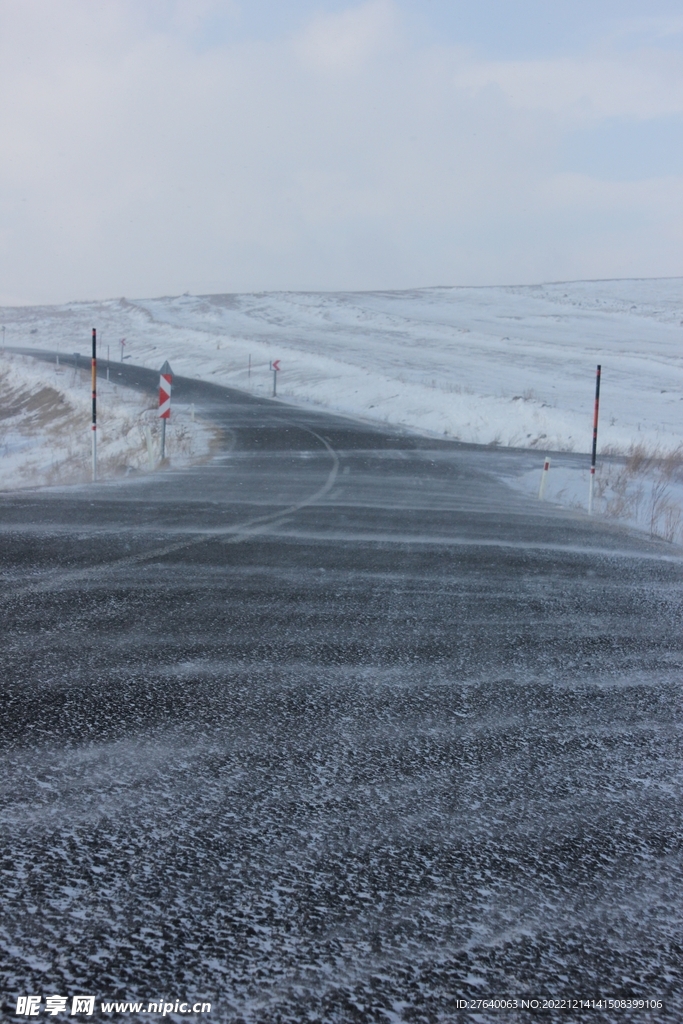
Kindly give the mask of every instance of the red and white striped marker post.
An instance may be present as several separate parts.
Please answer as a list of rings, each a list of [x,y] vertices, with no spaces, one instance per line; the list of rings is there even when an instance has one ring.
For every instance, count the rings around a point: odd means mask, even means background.
[[[165,361],[160,372],[159,395],[159,415],[162,421],[161,442],[161,462],[165,457],[165,442],[166,422],[170,417],[171,405],[172,372],[169,362]]]
[[[592,514],[593,506],[594,481],[595,477],[597,443],[598,421],[601,372],[601,365],[597,364],[594,414],[591,463],[589,489],[588,510],[589,515]]]
[[[271,368],[273,372],[273,397],[276,397],[277,391],[277,374],[281,368],[279,359],[271,362]]]
[[[546,456],[544,462],[544,466],[542,472],[538,496],[539,500],[544,500],[545,490],[551,461],[550,457]]]

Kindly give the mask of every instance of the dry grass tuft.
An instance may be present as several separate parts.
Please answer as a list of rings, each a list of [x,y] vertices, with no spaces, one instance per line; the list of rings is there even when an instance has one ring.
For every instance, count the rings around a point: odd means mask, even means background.
[[[672,450],[646,449],[644,445],[638,443],[630,448],[622,464],[603,464],[600,472],[596,477],[596,498],[601,503],[604,514],[612,519],[627,519],[643,523],[653,537],[658,537],[673,543],[683,541],[683,508],[678,498],[672,491],[672,484],[683,483],[683,444]]]

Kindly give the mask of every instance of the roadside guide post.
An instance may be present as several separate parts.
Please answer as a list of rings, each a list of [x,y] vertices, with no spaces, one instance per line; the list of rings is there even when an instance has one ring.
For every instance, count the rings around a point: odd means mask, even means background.
[[[162,462],[165,457],[165,444],[166,422],[170,417],[171,406],[172,371],[169,362],[165,361],[160,372],[159,395],[159,415],[161,419],[161,451],[160,458]]]
[[[97,437],[96,432],[97,427],[96,418],[97,391],[96,386],[97,358],[96,348],[97,344],[97,334],[94,327],[92,330],[92,479],[94,483],[97,478],[97,454],[96,441]]]
[[[120,345],[121,353],[121,357],[120,361],[123,362],[124,360],[123,350],[125,346],[126,342],[126,338],[122,338],[119,343]]]
[[[280,370],[280,364],[279,360],[275,360],[271,362],[271,366],[273,373],[273,397],[276,397],[277,389],[277,374]]]
[[[149,425],[146,425],[145,430],[145,435],[147,446],[149,465],[150,470],[153,471],[155,467],[153,451],[153,445],[151,431]]]
[[[597,364],[594,414],[593,429],[591,463],[589,487],[588,513],[592,515],[593,505],[594,484],[596,463],[597,439],[600,389],[601,371],[601,365]]]
[[[549,456],[546,456],[544,462],[539,489],[539,495],[538,493],[539,500],[544,500],[545,491],[550,464],[551,460]]]

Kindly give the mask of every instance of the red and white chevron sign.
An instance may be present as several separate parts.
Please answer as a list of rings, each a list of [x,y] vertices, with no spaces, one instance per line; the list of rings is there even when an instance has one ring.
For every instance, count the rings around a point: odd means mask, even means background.
[[[164,419],[170,418],[171,402],[172,370],[167,360],[163,365],[160,372],[159,395],[159,416]]]

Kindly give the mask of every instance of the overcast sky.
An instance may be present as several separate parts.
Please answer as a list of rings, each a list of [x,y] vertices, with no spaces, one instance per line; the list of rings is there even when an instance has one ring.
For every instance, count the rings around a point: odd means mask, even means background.
[[[37,303],[109,297],[283,289],[390,289],[429,285],[519,283],[578,278],[683,275],[683,4],[678,0],[83,0],[0,0],[0,303]]]

